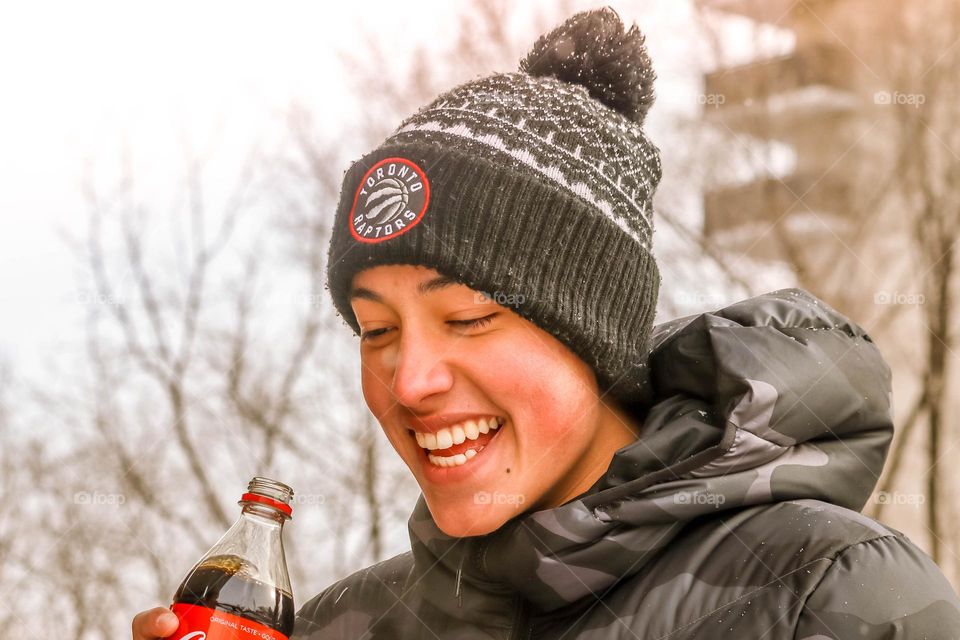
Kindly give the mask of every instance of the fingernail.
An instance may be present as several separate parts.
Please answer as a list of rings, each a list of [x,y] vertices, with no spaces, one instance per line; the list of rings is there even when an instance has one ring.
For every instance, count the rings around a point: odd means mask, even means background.
[[[158,623],[162,625],[166,626],[179,623],[177,617],[172,613],[162,613],[158,619]]]

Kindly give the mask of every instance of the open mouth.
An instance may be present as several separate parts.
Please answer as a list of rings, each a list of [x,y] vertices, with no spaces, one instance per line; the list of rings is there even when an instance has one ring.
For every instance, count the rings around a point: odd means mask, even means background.
[[[506,421],[502,418],[492,417],[466,421],[434,433],[422,432],[414,432],[417,443],[423,450],[429,463],[437,467],[455,467],[465,465],[483,450],[497,434]]]

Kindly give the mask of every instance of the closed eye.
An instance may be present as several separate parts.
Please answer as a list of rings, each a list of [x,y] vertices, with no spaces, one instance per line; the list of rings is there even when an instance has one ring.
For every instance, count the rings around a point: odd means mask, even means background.
[[[474,319],[465,320],[449,321],[452,324],[473,328],[486,326],[499,313],[492,313],[490,315]]]
[[[389,329],[383,328],[385,329],[379,329],[366,331],[361,334],[360,339],[363,342],[379,336],[386,332]]]
[[[479,328],[485,326],[491,322],[498,312],[479,318],[464,320],[453,320],[447,322],[461,327],[472,328]],[[383,328],[364,332],[360,337],[361,341],[366,341],[378,337],[386,332],[391,328]]]

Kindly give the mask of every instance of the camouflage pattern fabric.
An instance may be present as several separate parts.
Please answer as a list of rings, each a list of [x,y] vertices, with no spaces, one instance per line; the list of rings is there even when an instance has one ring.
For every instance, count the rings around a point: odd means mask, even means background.
[[[802,289],[785,289],[740,302],[715,312],[686,317],[656,327],[651,358],[651,400],[639,440],[617,452],[606,474],[583,496],[557,508],[522,515],[487,536],[456,539],[437,529],[421,497],[409,521],[411,550],[331,585],[299,610],[294,636],[299,639],[390,638],[494,639],[525,638],[641,639],[786,638],[801,640],[960,638],[960,601],[936,565],[905,536],[858,513],[876,485],[892,436],[890,370],[863,329]]]

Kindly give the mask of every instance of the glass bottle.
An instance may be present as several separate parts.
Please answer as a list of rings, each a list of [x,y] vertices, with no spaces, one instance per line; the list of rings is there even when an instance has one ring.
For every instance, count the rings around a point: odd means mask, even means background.
[[[189,572],[174,596],[172,610],[180,620],[180,625],[172,640],[235,640],[239,639],[288,640],[293,628],[295,609],[282,541],[283,524],[292,517],[291,499],[294,491],[285,484],[262,477],[254,477],[239,502],[242,507],[241,516],[220,539]]]

